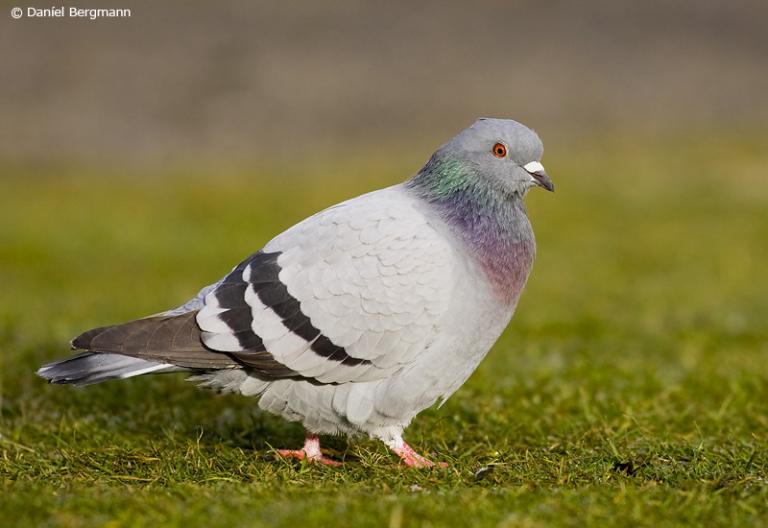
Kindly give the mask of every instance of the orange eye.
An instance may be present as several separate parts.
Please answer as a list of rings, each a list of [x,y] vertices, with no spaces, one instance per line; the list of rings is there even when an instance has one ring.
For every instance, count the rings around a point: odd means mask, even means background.
[[[507,154],[507,148],[504,144],[499,142],[494,145],[492,149],[492,153],[498,158],[504,158]]]

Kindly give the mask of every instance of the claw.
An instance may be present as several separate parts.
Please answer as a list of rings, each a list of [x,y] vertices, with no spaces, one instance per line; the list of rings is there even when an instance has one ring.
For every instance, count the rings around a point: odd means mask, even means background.
[[[282,458],[292,458],[300,460],[306,460],[309,462],[316,462],[325,465],[337,467],[342,465],[341,462],[334,460],[323,455],[320,449],[319,437],[315,435],[307,435],[303,449],[296,450],[282,449],[277,450],[278,456]]]

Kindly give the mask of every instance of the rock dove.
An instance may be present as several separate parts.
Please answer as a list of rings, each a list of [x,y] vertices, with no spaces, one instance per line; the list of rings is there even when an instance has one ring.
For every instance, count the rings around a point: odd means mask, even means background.
[[[83,385],[153,373],[188,371],[201,386],[228,393],[258,396],[261,409],[303,424],[308,434],[303,449],[278,451],[281,455],[329,464],[338,464],[321,453],[318,434],[366,435],[382,441],[410,467],[431,467],[434,463],[414,451],[403,439],[403,431],[419,412],[452,395],[473,372],[510,321],[536,255],[534,235],[522,200],[532,186],[555,190],[540,161],[544,149],[536,132],[513,120],[482,118],[440,147],[417,174],[403,183],[354,198],[319,212],[275,237],[224,277],[178,308],[131,322],[89,330],[71,341],[79,355],[40,367],[38,374],[52,383]]]

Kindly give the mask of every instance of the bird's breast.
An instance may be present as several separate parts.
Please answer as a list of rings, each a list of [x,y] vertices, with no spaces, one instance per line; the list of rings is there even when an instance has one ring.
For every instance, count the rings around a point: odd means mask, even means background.
[[[495,294],[507,305],[515,305],[521,294],[531,270],[535,254],[535,243],[531,240],[523,240],[507,244],[503,244],[501,248],[492,250],[487,253],[479,255],[479,262]]]

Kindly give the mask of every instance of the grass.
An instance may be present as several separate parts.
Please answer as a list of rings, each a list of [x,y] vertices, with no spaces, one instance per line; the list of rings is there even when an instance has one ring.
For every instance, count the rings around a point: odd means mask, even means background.
[[[768,179],[768,139],[759,137],[600,143],[550,148],[544,163],[559,187],[555,195],[534,191],[527,200],[540,245],[533,275],[512,324],[468,383],[441,408],[424,411],[407,431],[406,438],[420,449],[451,464],[447,470],[407,471],[376,442],[325,441],[345,463],[341,470],[273,459],[271,448],[301,445],[302,428],[256,411],[253,400],[198,391],[174,375],[78,389],[46,385],[32,374],[39,364],[67,354],[67,340],[85,328],[153,313],[186,300],[200,285],[213,281],[275,233],[316,210],[358,193],[394,182],[416,165],[364,158],[307,170],[229,169],[223,173],[120,170],[106,178],[95,169],[6,167],[0,213],[0,483],[0,526],[294,526],[298,524],[346,526],[742,526],[768,524]]]

